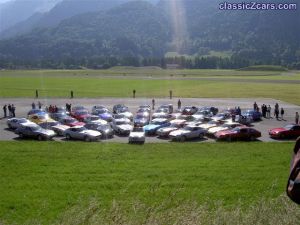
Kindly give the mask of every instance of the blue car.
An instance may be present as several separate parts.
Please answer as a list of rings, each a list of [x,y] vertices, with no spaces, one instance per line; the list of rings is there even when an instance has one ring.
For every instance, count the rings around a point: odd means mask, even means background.
[[[108,109],[104,108],[100,109],[98,109],[94,110],[93,114],[99,116],[100,119],[105,120],[109,122],[111,122],[113,118],[112,114],[110,113]]]
[[[159,118],[155,118],[157,119],[153,119],[150,124],[147,125],[143,127],[144,131],[146,135],[154,135],[158,129],[169,126],[171,125],[169,121],[167,119]]]
[[[251,118],[255,121],[257,121],[261,120],[262,114],[260,112],[253,110],[247,110],[242,112],[242,116],[249,117],[253,117]]]

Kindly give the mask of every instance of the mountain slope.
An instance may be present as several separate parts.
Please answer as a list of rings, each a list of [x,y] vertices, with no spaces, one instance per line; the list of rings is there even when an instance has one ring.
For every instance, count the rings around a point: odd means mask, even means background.
[[[117,56],[141,56],[145,57],[162,56],[166,50],[166,44],[169,39],[169,33],[168,22],[164,16],[159,10],[151,4],[143,1],[136,1],[127,3],[106,12],[100,12],[83,14],[64,21],[57,27],[49,29],[38,29],[28,35],[0,42],[0,47],[1,53],[10,53],[5,55],[5,58],[23,58],[38,59],[45,58],[56,59],[69,57],[72,58],[77,58],[112,55]]]

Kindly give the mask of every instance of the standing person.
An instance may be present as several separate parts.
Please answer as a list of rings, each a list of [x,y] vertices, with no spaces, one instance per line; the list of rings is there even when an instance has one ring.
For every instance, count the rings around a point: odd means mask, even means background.
[[[38,108],[41,109],[42,108],[42,104],[39,100],[38,104]]]
[[[33,109],[37,108],[36,107],[35,103],[34,102],[31,104],[32,108]]]
[[[274,113],[275,113],[276,118],[278,121],[279,115],[279,109],[275,109]]]
[[[178,109],[181,109],[181,100],[179,98],[178,103]]]
[[[3,107],[4,118],[8,117],[7,116],[7,107],[6,103]]]
[[[299,114],[300,113],[296,112],[295,119],[295,123],[298,124],[299,124]]]
[[[152,99],[152,110],[156,109],[155,108],[155,101],[156,100]]]
[[[280,113],[281,117],[282,121],[283,119],[284,113],[284,109],[282,107],[281,109]]]
[[[254,110],[257,111],[258,106],[256,102],[254,102],[253,107]]]
[[[12,104],[11,109],[12,117],[16,117],[15,113],[16,107],[15,108],[14,104]]]
[[[268,105],[267,112],[267,117],[270,118],[271,116],[271,107],[272,106]]]
[[[9,115],[10,118],[12,115],[11,111],[12,113],[12,107],[9,103],[8,107]]]

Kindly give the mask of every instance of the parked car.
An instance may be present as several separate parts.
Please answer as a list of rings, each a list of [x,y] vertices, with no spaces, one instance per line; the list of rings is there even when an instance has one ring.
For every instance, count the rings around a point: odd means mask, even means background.
[[[139,143],[143,144],[145,141],[145,133],[142,127],[136,127],[130,132],[129,137],[129,141],[127,142],[132,143]]]
[[[87,110],[79,110],[75,111],[72,111],[70,114],[71,116],[81,122],[83,122],[85,119],[86,118],[91,116]]]
[[[150,121],[148,116],[144,117],[146,116],[138,115],[136,115],[133,121],[134,122],[134,126],[137,127],[142,127],[150,123],[148,122]]]
[[[113,122],[127,124],[131,122],[130,119],[125,116],[126,115],[120,114],[114,114],[113,117],[112,123]]]
[[[236,128],[229,130],[220,131],[215,134],[217,140],[225,140],[229,141],[234,140],[254,140],[257,138],[261,137],[261,132],[260,132],[253,128],[247,127],[236,127]]]
[[[169,112],[167,108],[160,108],[156,110],[152,115],[152,119],[160,118],[167,119],[171,118],[171,114],[167,113]]]
[[[229,130],[239,126],[243,126],[239,123],[234,122],[230,123],[225,123],[219,126],[213,127],[208,129],[207,135],[211,137],[215,137],[215,134],[220,131]]]
[[[56,121],[54,122],[46,122],[38,124],[44,129],[46,129],[53,130],[57,135],[62,136],[63,136],[63,134],[66,129],[70,128],[71,127],[62,124]]]
[[[219,113],[211,117],[211,120],[216,121],[220,121],[225,120],[231,117],[232,116],[228,113]]]
[[[93,108],[92,113],[94,115],[100,116],[98,117],[109,122],[111,122],[113,118],[113,116],[111,112],[106,108],[102,107],[104,108]]]
[[[16,129],[23,125],[35,125],[35,123],[34,123],[29,120],[25,118],[11,118],[7,120],[7,125],[9,129]]]
[[[116,134],[123,135],[129,135],[132,130],[133,130],[133,126],[130,123],[122,121],[117,121],[115,120],[111,122],[112,129],[113,129]]]
[[[218,112],[219,111],[218,108],[211,106],[207,107],[203,107],[198,109],[199,112],[202,112],[206,111],[214,115],[216,115]]]
[[[182,115],[192,115],[196,113],[198,109],[196,108],[198,107],[192,106],[188,106],[184,107],[182,111]]]
[[[69,117],[69,113],[63,112],[57,112],[55,113],[49,113],[50,118],[51,118],[56,121],[58,121],[62,119],[63,118]]]
[[[146,117],[150,118],[150,116],[151,110],[150,110],[147,108],[139,108],[136,113],[136,115],[144,117]]]
[[[213,127],[219,126],[223,123],[219,121],[210,121],[206,123],[204,123],[198,126],[200,127],[206,130],[207,130]]]
[[[32,124],[28,125],[23,125],[19,127],[15,130],[15,133],[21,138],[27,137],[32,138],[34,138],[40,141],[45,140],[50,140],[56,135],[54,131],[46,129],[41,128],[39,125],[33,124],[35,125]]]
[[[50,118],[48,114],[30,114],[29,116],[28,114],[28,119],[32,122],[36,123],[37,124],[47,122],[57,122],[51,118]]]
[[[166,105],[162,105],[157,109],[166,109],[168,114],[172,114],[173,112],[173,105],[171,104],[164,104]]]
[[[209,121],[210,119],[213,115],[213,113],[207,110],[202,110],[204,111],[199,110],[201,111],[198,111],[194,114],[191,116],[196,120],[200,120],[198,119]]]
[[[85,126],[86,128],[90,130],[94,130],[100,132],[102,137],[103,138],[107,139],[108,138],[112,138],[114,135],[114,131],[109,124],[103,124],[95,123],[91,122],[93,123],[87,123]]]
[[[31,109],[27,114],[28,116],[31,115],[35,114],[38,115],[44,115],[48,113],[44,110],[40,109]]]
[[[146,135],[154,135],[158,129],[161,129],[159,128],[170,126],[170,122],[166,119],[161,118],[158,118],[154,119],[147,125],[143,127],[144,130]]]
[[[88,141],[86,142],[93,141],[99,141],[101,138],[101,133],[97,131],[91,130],[88,129],[82,126],[76,126],[72,127],[68,128],[70,129],[65,130],[64,135],[65,136],[67,140],[74,139]]]
[[[107,124],[109,123],[105,120],[99,118],[101,117],[95,115],[91,115],[87,117],[82,121],[85,123],[96,123],[103,124]]]
[[[113,114],[118,114],[123,111],[127,111],[128,109],[128,107],[123,104],[116,104],[118,105],[114,105],[113,108]]]
[[[251,117],[254,121],[258,121],[261,120],[262,115],[259,111],[251,110],[244,110],[246,111],[242,111],[241,115],[247,117]]]
[[[85,124],[84,122],[80,122],[77,120],[71,117],[66,117],[64,118],[59,121],[59,122],[64,125],[66,125],[71,127],[78,126],[84,126]]]
[[[164,138],[169,137],[169,135],[170,133],[183,127],[184,124],[178,123],[171,123],[170,126],[164,127],[161,128],[157,130],[156,134],[160,137]]]
[[[176,130],[170,133],[169,136],[173,141],[179,141],[183,142],[190,139],[198,138],[202,139],[206,133],[206,129],[205,131],[203,128],[196,126],[187,126],[181,129]]]
[[[300,125],[294,124],[289,124],[284,127],[278,128],[274,128],[269,131],[269,133],[270,137],[275,138],[281,139],[290,138],[296,138],[300,136]]]

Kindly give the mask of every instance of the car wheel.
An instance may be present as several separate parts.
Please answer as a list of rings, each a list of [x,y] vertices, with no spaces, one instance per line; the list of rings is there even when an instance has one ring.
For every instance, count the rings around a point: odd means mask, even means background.
[[[186,137],[184,136],[183,135],[180,139],[181,143],[182,142],[186,141]]]
[[[42,141],[43,139],[44,138],[40,135],[37,136],[38,141]]]
[[[19,133],[19,137],[22,138],[24,138],[24,135],[21,133]]]
[[[254,136],[250,136],[249,140],[250,138],[250,141],[254,141],[255,139],[255,137]]]
[[[71,136],[68,134],[66,134],[66,139],[69,140],[71,139]]]
[[[230,136],[225,139],[230,142],[231,140],[232,142],[232,140]]]
[[[86,142],[90,142],[92,140],[87,136],[86,135],[84,139]]]
[[[8,125],[8,128],[11,129],[12,129],[12,127],[9,123]]]
[[[283,134],[281,134],[280,137],[281,139],[285,139],[285,135]]]
[[[199,133],[199,138],[202,139],[204,138],[204,136],[202,132],[200,135]]]

